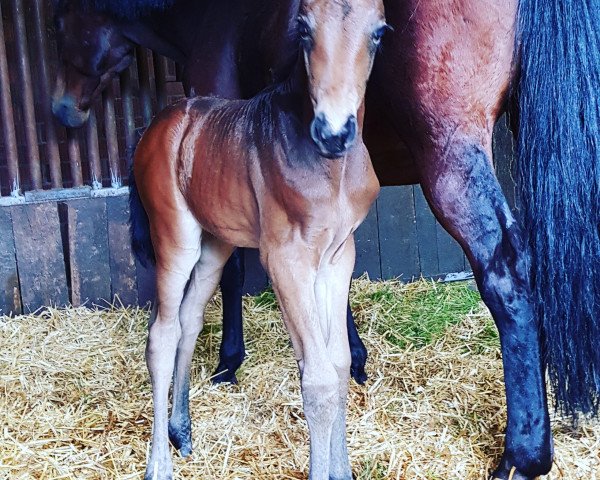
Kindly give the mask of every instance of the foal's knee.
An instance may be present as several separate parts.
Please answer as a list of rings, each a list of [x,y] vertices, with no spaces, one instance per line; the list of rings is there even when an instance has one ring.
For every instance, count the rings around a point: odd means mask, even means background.
[[[327,425],[332,423],[338,408],[339,376],[336,368],[331,363],[328,365],[322,365],[319,370],[304,369],[302,376],[302,392],[305,414],[308,422],[317,425]]]

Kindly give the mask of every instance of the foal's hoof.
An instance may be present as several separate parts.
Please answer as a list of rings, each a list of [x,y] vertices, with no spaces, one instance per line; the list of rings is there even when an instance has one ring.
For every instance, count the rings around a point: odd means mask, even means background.
[[[224,383],[237,384],[238,382],[235,374],[235,370],[231,369],[227,369],[227,367],[223,367],[219,366],[215,371],[211,379],[212,383],[216,385]]]
[[[145,473],[144,480],[173,480],[173,470],[172,465],[169,460],[166,464],[160,465],[159,462],[153,463],[149,463]]]
[[[182,457],[186,457],[190,455],[192,451],[191,426],[183,427],[174,427],[170,423],[168,429],[169,439],[171,443],[179,452]]]

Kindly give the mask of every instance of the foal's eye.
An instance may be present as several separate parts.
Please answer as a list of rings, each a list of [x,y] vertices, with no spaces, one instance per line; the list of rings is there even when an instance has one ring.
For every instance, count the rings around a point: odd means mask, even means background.
[[[378,45],[381,43],[381,40],[384,34],[390,27],[387,24],[380,27],[372,33],[372,40],[373,44]]]

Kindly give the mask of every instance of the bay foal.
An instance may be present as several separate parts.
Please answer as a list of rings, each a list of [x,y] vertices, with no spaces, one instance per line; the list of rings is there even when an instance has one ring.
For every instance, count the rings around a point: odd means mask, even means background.
[[[380,188],[362,139],[363,99],[373,59],[385,27],[382,0],[303,0],[298,8],[302,51],[290,79],[246,102],[201,97],[180,102],[159,114],[142,138],[135,154],[132,202],[141,201],[147,214],[157,269],[157,298],[150,322],[146,356],[153,387],[154,421],[151,454],[146,472],[146,479],[172,479],[168,437],[184,456],[191,452],[191,427],[188,402],[190,364],[197,337],[202,327],[204,309],[218,284],[223,266],[236,246],[260,248],[261,259],[272,280],[299,366],[305,415],[310,433],[310,479],[352,479],[345,438],[345,413],[350,364],[346,324],[346,303],[355,254],[353,233],[367,213]],[[173,408],[168,419],[168,389],[173,376]]]

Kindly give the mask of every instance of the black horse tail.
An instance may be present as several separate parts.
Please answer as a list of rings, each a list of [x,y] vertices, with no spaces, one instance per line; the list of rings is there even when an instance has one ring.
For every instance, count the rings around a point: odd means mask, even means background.
[[[130,216],[129,220],[132,249],[135,256],[142,265],[146,267],[155,263],[155,256],[153,246],[151,241],[149,220],[138,192],[133,172],[133,164],[129,174],[129,186],[130,190],[129,199]]]
[[[518,150],[518,183],[521,213],[532,255],[531,281],[544,341],[544,357],[559,410],[576,418],[579,412],[595,415],[599,413],[600,391],[600,19],[600,0],[519,0],[517,46],[520,79],[516,89],[519,105]]]

